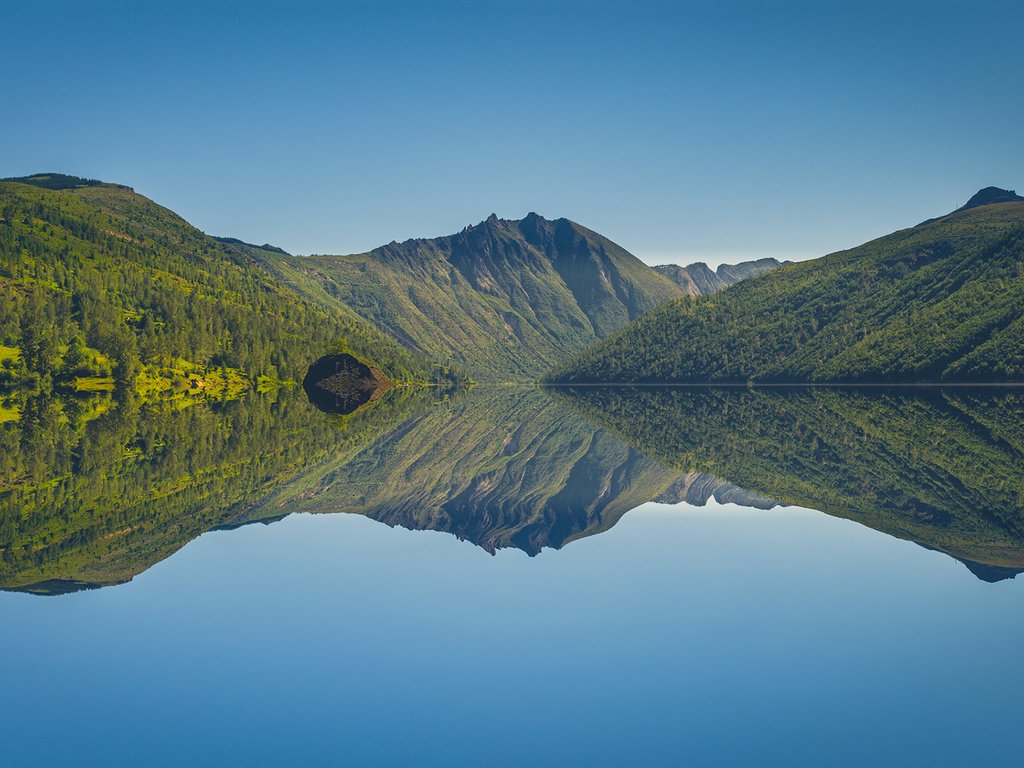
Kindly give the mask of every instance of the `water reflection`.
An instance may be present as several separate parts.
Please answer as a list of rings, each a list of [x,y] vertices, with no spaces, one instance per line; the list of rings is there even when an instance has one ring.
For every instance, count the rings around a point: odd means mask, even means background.
[[[333,414],[350,414],[384,394],[388,388],[388,381],[379,373],[347,353],[322,357],[310,366],[302,383],[303,388],[310,403],[323,412]]]
[[[609,529],[628,511],[645,502],[704,504],[710,498],[766,510],[782,502],[817,509],[954,556],[985,581],[1006,578],[1024,570],[1024,397],[1015,391],[715,390],[582,390],[478,389],[441,402],[435,390],[391,389],[373,396],[345,415],[327,415],[311,406],[299,388],[223,402],[185,400],[148,404],[102,397],[86,400],[20,402],[17,416],[0,425],[0,587],[49,594],[123,583],[206,531],[277,520],[294,511],[358,513],[392,526],[448,532],[490,551],[512,546],[533,555]]]
[[[1024,571],[1024,395],[1019,390],[981,389],[766,389],[580,389],[563,391],[562,401],[667,466],[709,473],[786,503],[808,507],[851,520],[957,558],[982,580],[996,581]]]
[[[430,402],[420,392],[393,390],[364,410],[345,417],[329,417],[310,407],[301,391],[283,391],[221,402],[183,398],[147,404],[131,400],[33,400],[21,406],[21,419],[0,426],[0,587],[50,594],[125,582],[205,531],[280,517],[254,505],[283,484],[296,482],[324,462],[341,462]]]
[[[559,548],[573,540],[609,529],[628,511],[650,500],[704,502],[712,496],[768,507],[774,503],[712,477],[673,469],[647,457],[540,389],[483,389],[467,392],[450,404],[425,411],[351,458],[306,477],[301,484],[281,488],[264,506],[269,510],[359,513],[393,526],[445,531],[492,552],[510,546],[535,556],[543,547]]]

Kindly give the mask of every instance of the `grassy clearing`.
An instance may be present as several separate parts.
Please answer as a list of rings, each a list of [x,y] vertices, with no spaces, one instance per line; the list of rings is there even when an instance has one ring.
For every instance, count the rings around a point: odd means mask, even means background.
[[[20,349],[16,347],[11,347],[0,345],[0,363],[6,360],[10,360],[17,362],[20,358]]]
[[[241,371],[233,368],[205,367],[180,359],[176,359],[163,366],[143,366],[135,382],[136,391],[143,400],[170,399],[180,399],[189,400],[200,397],[215,399],[234,399],[252,388],[251,380]],[[268,377],[262,377],[257,382],[257,390],[268,391],[275,380]]]
[[[74,380],[73,386],[76,391],[81,392],[90,392],[113,391],[115,384],[114,378],[105,377],[79,377]]]

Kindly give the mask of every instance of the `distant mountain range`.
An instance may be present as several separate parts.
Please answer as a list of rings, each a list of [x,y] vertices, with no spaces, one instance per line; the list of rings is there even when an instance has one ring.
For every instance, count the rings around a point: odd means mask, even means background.
[[[491,217],[454,235],[389,244],[359,255],[297,257],[275,246],[207,235],[130,188],[56,173],[0,181],[0,386],[70,386],[82,381],[115,381],[126,387],[143,375],[150,389],[183,387],[219,370],[237,383],[302,379],[307,366],[325,354],[348,353],[392,382],[517,381],[661,383],[836,382],[1015,382],[1024,380],[1024,199],[1009,190],[987,187],[954,212],[852,249],[798,264],[764,259],[710,269],[706,264],[648,266],[620,246],[569,219],[548,220],[534,213],[518,221]]]
[[[1024,199],[1007,190],[987,187],[957,211],[851,249],[813,260],[787,265],[718,293],[713,299],[701,297],[674,300],[653,311],[550,376],[551,382],[684,383],[813,382],[869,383],[886,382],[1024,382]]]
[[[743,280],[768,272],[788,262],[781,262],[773,258],[764,258],[756,260],[743,262],[733,265],[720,265],[717,270],[713,270],[704,263],[699,262],[684,267],[676,264],[658,265],[653,268],[674,282],[688,295],[693,296],[713,294]]]

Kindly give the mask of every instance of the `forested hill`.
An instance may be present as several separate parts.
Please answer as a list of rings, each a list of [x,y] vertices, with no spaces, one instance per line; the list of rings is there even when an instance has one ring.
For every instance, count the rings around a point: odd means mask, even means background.
[[[337,297],[369,321],[409,347],[438,360],[450,360],[481,380],[533,379],[665,301],[682,294],[680,288],[615,243],[565,218],[549,221],[534,213],[521,220],[503,220],[494,216],[453,236],[393,243],[360,255],[272,259],[280,276],[308,294]]]
[[[1008,191],[988,189],[962,209],[849,250],[805,262],[790,264],[711,296],[676,300],[658,308],[610,339],[584,352],[576,361],[548,377],[557,382],[931,382],[1024,382],[1024,202]]]
[[[56,174],[0,181],[0,383],[44,386],[90,378],[114,378],[127,385],[135,381],[141,371],[173,374],[206,368],[235,369],[241,378],[301,379],[307,364],[329,350],[351,351],[397,380],[426,379],[432,375],[430,364],[369,325],[339,302],[318,302],[281,283],[265,266],[266,259],[282,256],[277,250],[209,237],[167,209],[125,187]]]
[[[731,265],[724,264],[713,270],[704,263],[699,262],[685,266],[675,264],[658,265],[652,268],[681,287],[685,293],[692,296],[706,295],[720,291],[742,280],[762,274],[780,266],[784,263],[772,258],[764,258]]]

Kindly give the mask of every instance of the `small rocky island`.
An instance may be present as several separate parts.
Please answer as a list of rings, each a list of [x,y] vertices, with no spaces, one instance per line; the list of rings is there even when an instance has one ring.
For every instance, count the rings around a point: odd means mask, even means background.
[[[311,365],[302,383],[310,402],[320,410],[335,414],[349,414],[382,395],[391,386],[391,382],[382,372],[371,367],[348,353],[324,356]]]

